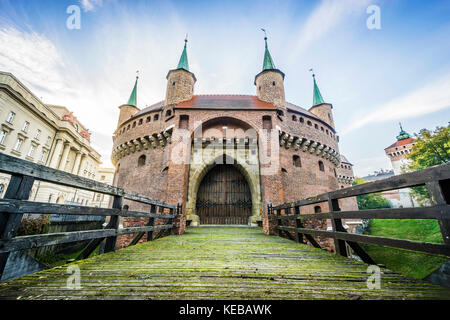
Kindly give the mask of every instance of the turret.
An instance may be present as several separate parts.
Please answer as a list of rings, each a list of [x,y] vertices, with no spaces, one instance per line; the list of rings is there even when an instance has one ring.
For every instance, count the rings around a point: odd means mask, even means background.
[[[122,105],[119,107],[120,111],[118,123],[118,128],[123,123],[132,117],[138,112],[141,110],[137,107],[137,87],[139,76],[136,76],[136,81],[134,87],[127,104]]]
[[[188,40],[186,38],[184,49],[179,62],[177,69],[171,70],[168,73],[167,78],[167,86],[166,93],[165,108],[171,108],[175,105],[183,101],[191,100],[194,90],[194,86],[196,82],[196,78],[194,74],[189,71],[189,67],[187,55],[187,44]]]
[[[313,106],[308,110],[312,113],[332,127],[334,129],[336,128],[335,127],[332,110],[333,108],[332,104],[326,103],[325,103],[323,98],[317,85],[315,77],[315,74],[313,74],[314,89],[313,90]]]
[[[267,35],[265,38],[265,52],[262,72],[256,75],[254,84],[256,85],[257,91],[257,95],[260,100],[273,103],[277,107],[283,110],[285,109],[284,73],[275,67],[275,65],[269,51],[267,41]]]

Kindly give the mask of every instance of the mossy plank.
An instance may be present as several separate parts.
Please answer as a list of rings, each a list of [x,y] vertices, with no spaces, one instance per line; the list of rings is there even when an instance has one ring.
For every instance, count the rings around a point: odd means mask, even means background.
[[[450,290],[418,280],[411,279],[386,269],[382,269],[380,289],[368,289],[367,284],[367,265],[358,261],[341,257],[325,251],[277,237],[264,235],[260,229],[252,228],[214,227],[216,228],[189,228],[184,235],[167,237],[73,263],[80,267],[81,289],[71,290],[66,288],[68,278],[67,265],[47,270],[0,284],[0,299],[146,299],[351,299],[357,296],[363,299],[450,299]]]

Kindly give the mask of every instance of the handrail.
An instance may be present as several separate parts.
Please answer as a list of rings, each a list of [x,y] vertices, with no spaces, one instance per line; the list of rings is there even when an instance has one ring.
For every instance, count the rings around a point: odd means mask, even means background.
[[[11,178],[3,199],[0,199],[0,279],[6,265],[10,252],[80,241],[90,240],[90,242],[77,259],[87,258],[105,239],[104,252],[114,251],[118,235],[137,234],[129,245],[134,245],[140,241],[143,236],[147,233],[147,241],[152,241],[154,231],[170,230],[175,227],[174,220],[177,216],[182,214],[182,208],[180,204],[175,205],[152,199],[143,195],[41,165],[0,153],[0,172],[10,174]],[[16,236],[21,221],[24,214],[38,214],[82,216],[110,216],[108,225],[104,229],[32,235],[28,236]],[[55,204],[28,201],[29,196],[35,180],[38,180],[109,195],[113,197],[113,203],[112,208],[100,208],[75,205]],[[120,217],[130,217],[149,218],[148,222],[145,226],[120,228]],[[150,212],[132,211],[123,208],[123,199],[125,199],[150,205]],[[156,219],[165,223],[163,224],[156,223]]]
[[[303,237],[316,247],[321,247],[312,236],[321,236],[334,239],[335,250],[339,255],[348,256],[344,246],[346,242],[366,263],[375,263],[357,243],[364,243],[385,246],[441,255],[450,256],[450,162],[442,165],[432,167],[422,170],[395,176],[390,178],[362,184],[321,194],[317,196],[275,206],[268,205],[268,216],[275,216],[276,228],[280,236],[286,236],[291,239],[303,243]],[[400,239],[347,233],[342,223],[342,219],[436,219],[439,223],[444,243],[430,243]],[[431,197],[431,206],[408,208],[392,208],[355,211],[340,211],[338,200],[351,197],[372,193],[418,186],[425,185]],[[331,220],[332,230],[328,231],[304,228],[302,222],[307,219],[324,219]],[[309,214],[300,214],[300,208],[306,206],[324,202],[328,202],[329,212]],[[292,225],[283,225],[283,221],[290,221]],[[295,234],[294,238],[291,233]]]
[[[112,186],[93,180],[45,166],[41,165],[8,155],[0,153],[0,172],[13,175],[23,175],[35,178],[35,179],[57,184],[81,189],[94,192],[101,193],[113,196],[122,196],[126,199],[153,205],[176,209],[176,205],[169,204],[162,201],[155,200],[143,195],[134,192],[128,191],[118,187]]]
[[[435,166],[418,171],[403,174],[384,179],[366,183],[321,194],[314,197],[311,197],[301,200],[290,202],[273,207],[274,210],[293,208],[297,206],[304,206],[328,201],[330,199],[339,199],[361,195],[378,192],[382,192],[392,190],[418,186],[433,182],[433,181],[450,179],[450,163],[446,163],[446,164]]]

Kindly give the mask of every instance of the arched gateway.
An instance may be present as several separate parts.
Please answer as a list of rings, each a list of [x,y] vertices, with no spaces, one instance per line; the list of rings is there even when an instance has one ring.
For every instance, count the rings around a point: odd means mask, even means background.
[[[250,188],[245,178],[239,170],[233,164],[217,165],[211,169],[201,182],[197,196],[196,207],[197,215],[199,216],[201,224],[225,224],[240,225],[247,224],[250,216],[252,215],[252,204]]]

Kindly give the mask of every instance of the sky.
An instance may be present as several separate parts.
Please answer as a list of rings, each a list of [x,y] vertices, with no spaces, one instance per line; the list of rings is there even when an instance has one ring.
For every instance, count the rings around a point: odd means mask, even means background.
[[[264,35],[260,28],[267,30],[270,51],[276,67],[286,73],[285,84],[286,100],[307,109],[312,106],[313,84],[309,69],[313,68],[324,100],[332,104],[337,133],[340,137],[340,151],[353,163],[356,176],[364,176],[376,170],[393,168],[384,152],[399,133],[399,121],[411,135],[423,128],[433,129],[438,126],[446,126],[450,120],[450,1],[360,0],[283,1],[271,0],[190,1],[106,0],[0,0],[0,70],[12,73],[46,104],[66,105],[92,134],[91,143],[102,156],[103,166],[111,167],[112,135],[117,125],[119,106],[127,102],[133,87],[137,70],[139,70],[138,107],[142,108],[165,99],[166,73],[176,67],[188,33],[188,53],[190,69],[197,77],[195,94],[256,94],[253,77],[262,70],[264,50]],[[69,29],[66,24],[73,11],[66,12],[71,5],[80,8],[80,29]],[[367,9],[374,5],[379,8],[379,29],[368,28],[367,20],[372,21],[373,11]]]

